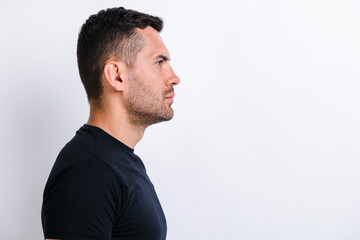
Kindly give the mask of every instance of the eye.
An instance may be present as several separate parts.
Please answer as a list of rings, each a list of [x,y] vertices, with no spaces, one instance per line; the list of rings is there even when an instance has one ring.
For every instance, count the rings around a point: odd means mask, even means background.
[[[160,67],[161,67],[164,61],[165,60],[161,60],[155,63]]]

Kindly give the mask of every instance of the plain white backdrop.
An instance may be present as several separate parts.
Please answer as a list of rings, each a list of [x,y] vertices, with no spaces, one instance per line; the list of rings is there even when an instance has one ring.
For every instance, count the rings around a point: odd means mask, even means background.
[[[300,240],[304,239],[351,240],[360,239],[360,26],[360,2],[356,0],[286,0],[158,1],[89,1],[1,0],[0,5],[0,127],[0,174],[1,198],[0,231],[2,239],[43,239],[40,217],[43,189],[51,168],[59,151],[81,125],[87,121],[88,106],[78,73],[76,59],[76,43],[79,30],[84,21],[92,14],[109,7],[122,6],[162,17],[166,23],[162,36],[170,52],[172,66],[182,81],[176,90],[173,121],[149,127],[135,151],[143,160],[155,186],[167,218],[169,240],[217,240],[221,239],[272,240]]]

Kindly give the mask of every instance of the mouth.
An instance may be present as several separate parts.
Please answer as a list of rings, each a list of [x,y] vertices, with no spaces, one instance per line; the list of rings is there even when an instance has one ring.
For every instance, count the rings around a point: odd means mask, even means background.
[[[173,92],[171,93],[165,97],[165,99],[170,101],[172,104],[174,101],[173,97],[174,98],[175,97],[175,93]]]

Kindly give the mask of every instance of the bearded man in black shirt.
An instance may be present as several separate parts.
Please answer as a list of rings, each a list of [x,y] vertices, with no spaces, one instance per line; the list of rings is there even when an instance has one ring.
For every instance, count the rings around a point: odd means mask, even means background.
[[[82,27],[79,35],[77,49],[78,64],[80,76],[86,91],[90,107],[89,121],[77,131],[73,139],[62,149],[57,158],[45,187],[42,209],[42,221],[45,239],[118,239],[137,239],[166,239],[166,220],[156,193],[140,158],[134,154],[134,147],[141,139],[147,126],[163,121],[170,120],[173,116],[172,104],[174,96],[174,86],[180,82],[169,64],[170,55],[159,34],[163,26],[162,19],[150,15],[122,8],[114,8],[101,11],[88,19]]]

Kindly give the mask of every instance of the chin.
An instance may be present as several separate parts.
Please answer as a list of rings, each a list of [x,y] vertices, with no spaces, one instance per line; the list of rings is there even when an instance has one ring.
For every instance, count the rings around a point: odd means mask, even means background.
[[[171,112],[167,112],[166,114],[159,115],[153,118],[152,117],[153,123],[151,124],[154,124],[162,122],[168,121],[172,119],[174,114],[173,113],[172,109]]]

